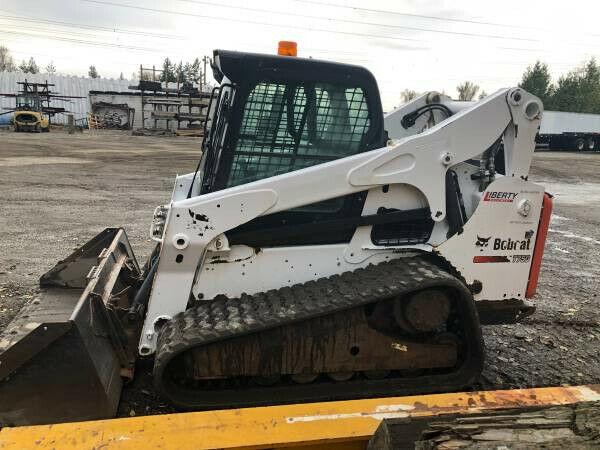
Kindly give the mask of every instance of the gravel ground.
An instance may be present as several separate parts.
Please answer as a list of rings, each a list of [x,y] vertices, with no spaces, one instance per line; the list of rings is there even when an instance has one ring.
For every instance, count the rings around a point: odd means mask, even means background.
[[[0,217],[3,244],[0,256],[0,331],[35,293],[38,277],[57,261],[107,226],[124,226],[136,253],[143,262],[153,244],[147,237],[153,207],[169,200],[173,175],[193,171],[199,155],[200,140],[193,138],[165,138],[135,137],[119,132],[105,132],[92,136],[85,134],[69,135],[58,132],[47,134],[28,134],[0,132],[0,186],[3,202],[3,213]],[[600,383],[600,300],[598,296],[600,278],[600,154],[585,154],[540,152],[535,155],[531,179],[546,186],[547,191],[555,194],[555,206],[536,301],[538,309],[535,315],[516,325],[490,326],[484,328],[487,357],[482,379],[475,388],[494,389],[570,384]],[[167,412],[172,410],[152,393],[148,363],[141,363],[134,383],[125,388],[118,414],[125,415]]]

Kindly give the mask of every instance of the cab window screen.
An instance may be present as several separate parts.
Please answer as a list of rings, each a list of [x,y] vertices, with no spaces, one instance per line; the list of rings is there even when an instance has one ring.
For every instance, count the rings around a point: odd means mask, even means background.
[[[365,142],[371,121],[366,99],[361,88],[324,83],[309,83],[287,84],[271,82],[261,82],[252,89],[245,105],[238,140],[233,153],[233,159],[227,187],[234,186],[285,173],[358,153],[364,150]]]

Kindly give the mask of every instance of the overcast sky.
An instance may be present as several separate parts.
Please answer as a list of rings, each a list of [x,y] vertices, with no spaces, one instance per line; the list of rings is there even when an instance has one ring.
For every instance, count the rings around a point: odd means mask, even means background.
[[[407,87],[416,91],[437,90],[456,95],[455,87],[461,81],[472,80],[489,93],[499,88],[517,84],[525,68],[537,59],[547,62],[555,78],[600,53],[599,4],[584,0],[556,1],[408,0],[259,0],[251,1],[229,0],[28,0],[0,0],[0,44],[8,46],[17,61],[33,56],[42,68],[52,60],[59,73],[86,75],[90,64],[94,64],[102,76],[117,77],[122,72],[128,79],[141,63],[145,66],[160,65],[165,55],[175,60],[189,60],[211,54],[214,48],[274,53],[279,40],[298,41],[299,55],[357,64],[368,67],[378,79],[385,110],[400,103],[400,92]]]

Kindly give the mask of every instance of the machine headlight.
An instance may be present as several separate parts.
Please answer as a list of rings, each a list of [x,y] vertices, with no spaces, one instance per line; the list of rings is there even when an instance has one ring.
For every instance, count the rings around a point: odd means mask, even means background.
[[[162,205],[155,208],[152,222],[151,226],[150,235],[153,240],[158,242],[162,242],[163,237],[165,228],[165,224],[168,216],[169,206]]]

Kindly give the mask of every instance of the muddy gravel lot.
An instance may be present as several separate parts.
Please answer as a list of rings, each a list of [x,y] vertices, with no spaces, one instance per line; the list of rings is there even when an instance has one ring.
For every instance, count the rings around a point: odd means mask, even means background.
[[[59,132],[44,134],[25,134],[0,131],[0,196],[3,210],[0,219],[2,250],[0,254],[0,331],[36,292],[38,277],[58,260],[109,225],[125,227],[138,259],[144,261],[153,246],[147,235],[154,206],[169,200],[173,175],[193,171],[199,157],[200,141],[196,138],[135,137],[119,132],[105,132],[92,136],[85,134],[69,135]],[[537,152],[533,163],[531,179],[544,185],[555,197],[555,206],[536,299],[537,312],[518,325],[485,326],[486,362],[481,382],[473,388],[493,389],[571,384],[600,383],[600,187],[600,153],[577,154],[573,153]],[[140,364],[136,381],[125,389],[119,411],[120,416],[172,411],[152,392],[148,362]]]

